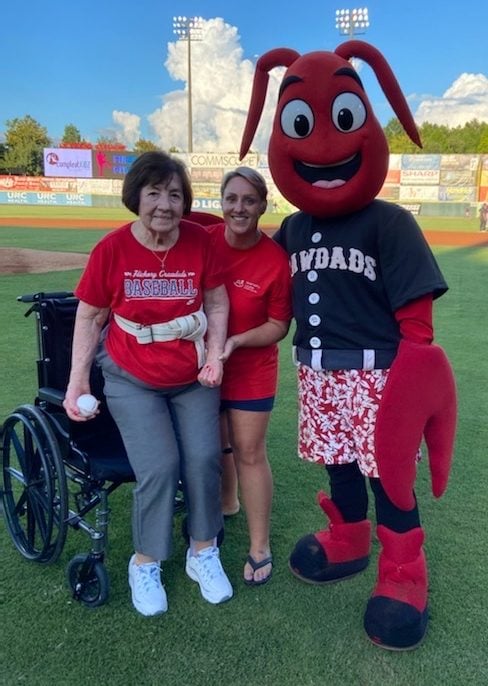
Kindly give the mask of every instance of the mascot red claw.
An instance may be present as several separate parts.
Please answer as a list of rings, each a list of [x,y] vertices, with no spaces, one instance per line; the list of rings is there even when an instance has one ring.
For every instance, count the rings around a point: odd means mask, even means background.
[[[434,496],[441,496],[447,485],[456,429],[456,388],[451,366],[442,348],[433,343],[432,301],[447,291],[447,285],[419,227],[411,213],[395,204],[376,199],[387,175],[389,150],[384,133],[372,110],[360,78],[349,60],[356,56],[371,66],[399,121],[412,141],[422,147],[416,125],[396,78],[382,54],[368,43],[352,40],[339,45],[335,52],[317,51],[302,55],[288,48],[273,49],[259,58],[256,66],[250,107],[241,145],[241,159],[249,150],[264,106],[270,69],[280,66],[287,68],[281,83],[268,152],[271,175],[283,196],[299,210],[285,219],[274,238],[288,252],[293,276],[293,293],[296,328],[293,343],[298,376],[300,457],[326,466],[331,494],[319,493],[318,502],[329,521],[327,528],[300,538],[290,556],[290,570],[306,582],[321,584],[344,579],[361,571],[368,565],[371,545],[367,482],[374,496],[377,536],[380,546],[377,581],[364,613],[364,629],[373,643],[390,650],[409,650],[423,640],[428,624],[428,580],[423,531],[414,490],[417,462],[422,439],[426,440]]]

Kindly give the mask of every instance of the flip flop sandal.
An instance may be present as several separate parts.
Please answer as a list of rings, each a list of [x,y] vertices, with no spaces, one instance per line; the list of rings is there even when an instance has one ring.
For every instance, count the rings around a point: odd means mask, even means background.
[[[268,565],[273,563],[273,559],[271,555],[262,560],[258,562],[250,555],[247,555],[246,562],[253,568],[253,573],[262,568]],[[262,585],[266,583],[271,579],[272,575],[272,569],[271,572],[264,578],[256,582],[254,579],[248,579],[244,578],[244,584],[251,586],[257,586]]]

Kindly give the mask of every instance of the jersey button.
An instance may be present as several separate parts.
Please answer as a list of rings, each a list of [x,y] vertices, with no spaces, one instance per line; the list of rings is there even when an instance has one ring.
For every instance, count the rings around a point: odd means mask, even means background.
[[[321,318],[320,316],[316,314],[312,314],[309,318],[309,324],[315,327],[320,325],[319,324],[321,323]]]
[[[320,232],[316,232],[312,235],[311,240],[313,243],[317,243],[321,241],[322,237],[322,235]]]
[[[309,341],[311,347],[315,349],[317,349],[321,347],[321,342],[320,338],[316,337],[312,337]]]
[[[318,277],[318,275],[316,271],[314,270],[312,270],[307,273],[307,278],[310,282],[314,282],[317,281]]]
[[[315,292],[309,294],[308,299],[309,303],[313,305],[317,304],[319,302],[320,298],[319,294]]]

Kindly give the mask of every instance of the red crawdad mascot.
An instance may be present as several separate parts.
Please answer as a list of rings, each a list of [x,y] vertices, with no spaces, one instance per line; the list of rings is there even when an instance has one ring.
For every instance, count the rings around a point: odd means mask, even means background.
[[[299,414],[299,453],[302,458],[325,465],[330,481],[330,496],[320,493],[317,501],[330,522],[327,528],[300,538],[290,556],[290,568],[297,577],[317,585],[340,580],[364,570],[369,562],[371,539],[366,478],[374,495],[378,538],[380,545],[377,582],[366,608],[363,626],[372,642],[386,649],[404,650],[416,647],[424,637],[428,621],[428,574],[423,547],[424,539],[414,489],[417,461],[422,437],[427,444],[434,496],[439,497],[446,488],[454,441],[456,418],[456,389],[451,367],[442,349],[433,343],[432,302],[448,288],[418,225],[410,213],[395,204],[375,199],[387,175],[389,150],[382,128],[374,115],[360,79],[348,60],[356,56],[370,65],[405,131],[417,145],[421,145],[415,123],[396,79],[382,54],[370,44],[354,40],[343,43],[333,52],[318,51],[302,55],[286,47],[267,52],[257,62],[250,107],[241,147],[242,158],[250,147],[263,108],[270,70],[279,66],[288,67],[281,84],[269,147],[269,165],[274,181],[285,198],[301,210],[285,219],[275,237],[289,254],[293,276],[294,315],[296,322],[294,349],[298,370]]]

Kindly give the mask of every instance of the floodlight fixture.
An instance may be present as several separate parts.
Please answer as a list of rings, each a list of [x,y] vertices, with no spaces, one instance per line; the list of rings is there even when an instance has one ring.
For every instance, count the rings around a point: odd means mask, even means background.
[[[356,35],[365,33],[367,29],[370,26],[367,6],[362,8],[346,9],[339,9],[335,11],[336,21],[336,27],[341,35],[347,35],[351,39]]]

